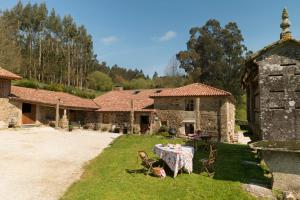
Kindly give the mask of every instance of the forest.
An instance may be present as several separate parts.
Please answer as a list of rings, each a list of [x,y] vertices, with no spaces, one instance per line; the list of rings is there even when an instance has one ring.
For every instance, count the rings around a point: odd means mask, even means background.
[[[84,97],[92,98],[96,95],[87,95],[85,91],[108,91],[117,85],[129,89],[176,87],[195,82],[200,82],[229,91],[235,96],[238,106],[242,103],[242,97],[244,92],[241,87],[240,78],[244,68],[244,61],[251,52],[246,49],[241,31],[235,22],[229,22],[223,27],[217,19],[210,19],[202,26],[191,28],[189,32],[190,37],[187,42],[187,49],[179,52],[172,58],[166,67],[164,76],[155,73],[151,76],[144,74],[142,70],[115,65],[109,66],[103,61],[99,61],[93,49],[93,40],[85,26],[76,24],[71,15],[61,16],[53,9],[49,11],[45,3],[36,4],[18,2],[13,8],[1,12],[0,21],[0,66],[19,74],[26,80],[14,84],[23,86],[65,91]]]

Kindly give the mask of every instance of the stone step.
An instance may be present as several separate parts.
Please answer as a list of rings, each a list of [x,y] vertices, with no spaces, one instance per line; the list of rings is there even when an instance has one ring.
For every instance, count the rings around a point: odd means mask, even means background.
[[[21,128],[32,128],[38,126],[35,124],[25,124],[21,125]]]

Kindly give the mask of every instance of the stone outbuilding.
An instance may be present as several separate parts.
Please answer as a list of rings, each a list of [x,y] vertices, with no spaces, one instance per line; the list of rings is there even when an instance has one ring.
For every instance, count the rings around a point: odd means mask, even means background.
[[[265,47],[261,50],[255,53],[247,60],[245,73],[242,78],[242,82],[247,94],[247,116],[250,129],[254,135],[256,140],[263,140],[250,145],[254,148],[257,149],[272,173],[273,177],[273,189],[284,191],[292,191],[300,200],[300,41],[293,39],[289,29],[290,23],[287,10],[284,9],[282,15],[281,32],[279,40]]]
[[[300,42],[292,38],[291,33],[289,30],[289,22],[287,16],[287,11],[285,10],[283,14],[283,21],[281,25],[282,29],[283,29],[279,40],[265,47],[261,50],[253,54],[246,62],[246,68],[245,73],[242,79],[242,82],[247,94],[247,117],[250,128],[253,133],[257,135],[257,139],[268,140],[291,140],[300,139]]]

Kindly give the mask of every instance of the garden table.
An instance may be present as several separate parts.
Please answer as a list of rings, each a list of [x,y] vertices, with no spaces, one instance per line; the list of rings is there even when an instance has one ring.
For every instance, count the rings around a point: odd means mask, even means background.
[[[177,175],[180,169],[184,169],[189,173],[191,173],[193,169],[193,164],[194,148],[189,146],[182,146],[178,147],[164,146],[161,144],[156,144],[153,149],[154,153],[162,159],[169,167],[174,173],[174,179]]]

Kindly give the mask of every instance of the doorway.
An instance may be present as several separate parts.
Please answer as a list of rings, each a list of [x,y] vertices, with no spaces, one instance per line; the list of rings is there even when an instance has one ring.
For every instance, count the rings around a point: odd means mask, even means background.
[[[23,103],[22,106],[22,124],[35,124],[36,120],[36,105],[27,103]]]
[[[185,123],[185,133],[186,135],[190,134],[194,134],[194,124],[192,123]]]
[[[147,132],[150,128],[149,116],[141,116],[140,119],[140,132],[143,134]]]

